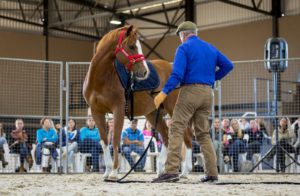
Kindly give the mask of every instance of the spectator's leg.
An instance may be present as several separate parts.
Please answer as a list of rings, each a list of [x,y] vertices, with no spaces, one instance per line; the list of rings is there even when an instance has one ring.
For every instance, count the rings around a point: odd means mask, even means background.
[[[68,147],[68,167],[71,167],[73,164],[73,158],[74,152],[76,152],[78,147],[78,143],[76,142],[72,142]]]
[[[232,165],[233,163],[233,168],[234,172],[238,172],[238,164],[239,148],[239,144],[237,139],[236,141],[233,142],[235,143],[230,144],[229,149],[229,155],[232,156],[233,161]]]
[[[145,164],[147,155],[147,151],[144,157],[143,157],[136,169],[138,170],[141,169],[141,170],[144,169]],[[143,146],[138,146],[132,150],[141,156],[143,154],[144,150],[145,150]]]
[[[255,142],[254,144],[253,142],[249,144],[248,147],[247,155],[246,159],[250,161],[252,160],[252,156],[254,152],[256,147]]]
[[[123,153],[126,159],[129,163],[132,169],[133,165],[134,167],[134,162],[131,156],[131,152],[132,152],[131,148],[128,146],[124,146],[123,149]]]
[[[36,149],[36,165],[40,166],[41,165],[42,155],[42,145],[41,144],[37,144]]]
[[[25,172],[25,170],[24,166],[25,160],[29,153],[28,154],[28,149],[26,145],[24,144],[26,143],[22,143],[20,146],[20,167],[19,172]]]
[[[285,172],[285,156],[284,151],[280,148],[282,147],[284,146],[282,146],[280,147],[278,147],[278,151],[277,158],[279,159],[280,169],[281,172]]]
[[[114,156],[113,151],[113,145],[109,145],[109,147],[110,153],[112,157]]]
[[[90,145],[92,157],[93,172],[99,172],[99,155],[101,151],[100,148],[100,144],[96,142],[92,141],[90,141]]]
[[[54,146],[50,148],[50,152],[52,157],[55,161],[57,161],[57,157],[59,156],[57,151],[55,147]]]

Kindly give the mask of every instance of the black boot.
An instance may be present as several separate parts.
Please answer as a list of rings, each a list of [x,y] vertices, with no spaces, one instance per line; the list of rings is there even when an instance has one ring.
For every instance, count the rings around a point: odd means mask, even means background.
[[[8,164],[8,162],[6,162],[4,154],[4,149],[2,148],[0,148],[0,159],[2,162],[2,167],[5,168]]]

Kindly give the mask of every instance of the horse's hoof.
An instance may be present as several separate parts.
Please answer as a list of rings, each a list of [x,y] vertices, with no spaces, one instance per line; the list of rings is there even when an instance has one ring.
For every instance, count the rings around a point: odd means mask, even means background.
[[[188,175],[187,177],[188,174],[181,174],[179,177],[182,179],[188,179]]]
[[[114,176],[109,176],[107,180],[116,182],[118,179],[118,177]]]
[[[111,171],[112,170],[106,169],[105,173],[103,174],[103,178],[106,179],[108,179],[109,175]]]

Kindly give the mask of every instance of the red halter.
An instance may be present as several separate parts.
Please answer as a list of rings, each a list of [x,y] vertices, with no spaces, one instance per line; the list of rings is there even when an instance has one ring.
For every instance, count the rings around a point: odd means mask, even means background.
[[[124,29],[123,29],[120,34],[119,41],[118,39],[118,44],[115,51],[115,55],[116,55],[120,52],[121,52],[126,56],[129,61],[129,62],[126,66],[127,70],[131,71],[132,67],[136,62],[143,61],[145,58],[143,54],[138,54],[130,55],[126,52],[122,46],[123,37],[126,30]]]

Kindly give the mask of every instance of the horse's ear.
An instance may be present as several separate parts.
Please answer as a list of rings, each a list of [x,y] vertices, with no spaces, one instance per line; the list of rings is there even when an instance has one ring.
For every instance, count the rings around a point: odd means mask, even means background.
[[[126,35],[129,36],[130,35],[134,28],[133,25],[131,25],[127,28]]]

